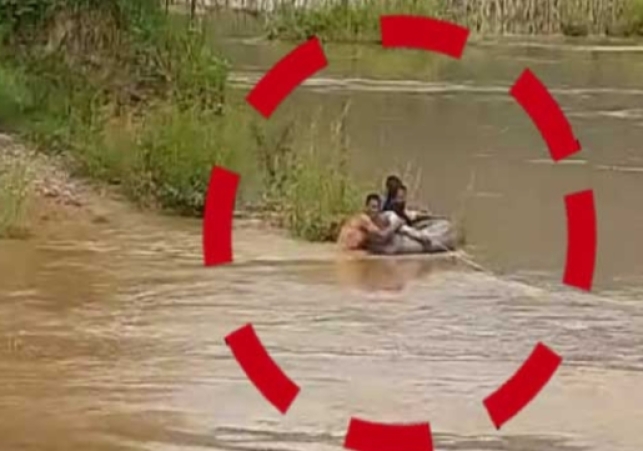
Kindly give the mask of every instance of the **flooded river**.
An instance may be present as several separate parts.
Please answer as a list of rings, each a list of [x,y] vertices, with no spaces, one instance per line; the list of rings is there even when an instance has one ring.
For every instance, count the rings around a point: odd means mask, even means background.
[[[436,449],[479,451],[643,450],[643,307],[639,300],[643,286],[640,192],[643,187],[643,54],[625,49],[507,45],[479,45],[469,48],[460,62],[413,53],[401,55],[347,47],[328,48],[331,67],[285,102],[276,120],[324,108],[323,117],[333,117],[347,98],[353,100],[349,123],[355,175],[366,181],[408,164],[422,172],[414,199],[446,214],[464,214],[470,255],[490,272],[474,272],[459,264],[439,260],[347,261],[338,259],[332,247],[294,242],[276,233],[238,222],[235,232],[235,266],[203,269],[199,221],[152,216],[116,207],[106,224],[65,223],[46,238],[0,244],[0,450],[314,451],[340,449],[350,416],[385,422],[431,422]],[[570,163],[553,165],[533,124],[506,91],[527,65],[554,91],[585,149]],[[561,287],[566,245],[564,193],[587,188],[595,189],[599,222],[599,249],[595,291],[588,295]],[[251,321],[273,357],[303,389],[287,416],[279,415],[250,385],[223,342],[223,336]],[[481,401],[512,374],[540,340],[564,356],[563,365],[537,400],[498,433],[487,416]],[[289,49],[236,40],[224,44],[234,63],[236,85],[245,87]]]

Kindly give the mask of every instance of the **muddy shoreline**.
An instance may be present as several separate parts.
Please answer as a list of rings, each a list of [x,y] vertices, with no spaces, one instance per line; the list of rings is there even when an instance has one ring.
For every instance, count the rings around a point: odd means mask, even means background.
[[[0,168],[7,170],[24,169],[24,176],[27,186],[26,215],[24,229],[13,238],[30,238],[45,235],[52,229],[51,225],[64,221],[71,221],[91,223],[105,223],[109,221],[109,211],[112,206],[122,202],[117,193],[109,188],[93,184],[86,180],[73,176],[70,170],[72,163],[62,156],[47,155],[31,148],[15,137],[5,134],[0,134]]]
[[[67,155],[48,155],[32,148],[16,137],[9,134],[0,133],[0,170],[14,168],[25,168],[28,187],[27,223],[25,229],[0,239],[24,239],[48,236],[61,228],[61,222],[69,221],[80,222],[88,225],[110,223],[110,218],[126,211],[131,212],[141,210],[120,192],[117,186],[112,186],[73,175],[74,161]],[[262,230],[269,233],[286,233],[280,224],[278,215],[255,205],[247,205],[234,211],[235,228]],[[165,216],[178,216],[160,208],[151,210],[154,214]]]

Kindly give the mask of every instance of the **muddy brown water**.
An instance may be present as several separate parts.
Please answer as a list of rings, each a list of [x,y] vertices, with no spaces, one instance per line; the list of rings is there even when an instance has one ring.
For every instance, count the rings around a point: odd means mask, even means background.
[[[408,162],[423,173],[414,199],[451,215],[458,210],[473,172],[476,183],[465,201],[468,253],[491,272],[474,272],[452,262],[427,259],[348,261],[339,258],[332,247],[300,243],[254,225],[238,223],[235,232],[235,265],[212,269],[202,268],[200,222],[114,209],[107,224],[64,223],[48,237],[0,245],[0,450],[293,450],[339,450],[350,416],[385,422],[431,422],[437,449],[482,451],[591,450],[639,450],[643,448],[643,339],[641,210],[643,121],[643,56],[631,49],[502,45],[472,47],[460,63],[410,54],[380,62],[377,51],[339,47],[331,50],[339,62],[289,99],[277,115],[302,114],[321,105],[330,118],[348,96],[353,100],[349,124],[356,178],[370,179]],[[556,92],[585,148],[570,164],[551,165],[538,133],[505,91],[527,64]],[[565,192],[593,187],[599,216],[599,256],[594,293],[584,294],[560,285],[565,256]],[[223,336],[250,321],[275,359],[304,389],[289,413],[281,417],[249,384],[223,343]],[[494,431],[481,400],[511,375],[540,340],[565,357],[560,370],[536,401],[500,431]],[[241,88],[289,48],[231,40],[224,45],[235,63],[235,80]]]

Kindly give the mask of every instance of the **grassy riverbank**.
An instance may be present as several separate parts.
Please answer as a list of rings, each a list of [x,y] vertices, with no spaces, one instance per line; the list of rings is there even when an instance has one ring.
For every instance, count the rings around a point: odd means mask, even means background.
[[[21,135],[44,152],[70,157],[73,171],[80,176],[119,186],[131,199],[143,207],[162,208],[188,215],[202,214],[209,173],[212,165],[223,165],[242,174],[242,185],[237,207],[251,206],[264,210],[295,235],[310,240],[332,239],[341,220],[359,205],[361,194],[349,180],[343,163],[347,150],[339,141],[331,149],[295,148],[291,137],[292,125],[287,128],[270,125],[227,89],[229,64],[208,47],[203,31],[188,21],[169,20],[159,2],[151,0],[38,0],[16,7],[14,2],[0,0],[0,28],[2,32],[2,62],[0,66],[0,126]],[[2,186],[3,195],[18,199]]]
[[[447,19],[469,27],[473,33],[484,35],[516,34],[521,35],[548,35],[561,34],[571,36],[605,35],[621,37],[643,35],[643,0],[470,0],[465,2],[453,0],[358,0],[354,1],[332,0],[321,0],[306,8],[295,7],[292,0],[280,0],[272,12],[265,12],[265,26],[268,36],[273,39],[302,40],[314,34],[327,41],[342,42],[376,42],[379,38],[379,15],[384,14],[420,14]]]

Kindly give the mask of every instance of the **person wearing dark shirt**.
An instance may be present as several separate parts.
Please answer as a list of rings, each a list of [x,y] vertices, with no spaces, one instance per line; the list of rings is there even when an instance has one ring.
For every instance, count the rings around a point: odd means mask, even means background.
[[[385,185],[385,193],[382,208],[383,211],[391,211],[392,207],[393,199],[399,187],[403,186],[401,179],[394,175],[389,175],[386,180]]]
[[[412,226],[412,220],[409,216],[406,207],[407,189],[405,185],[401,184],[395,187],[390,199],[389,208],[387,209],[383,209],[383,211],[391,211],[397,214],[408,226]]]

